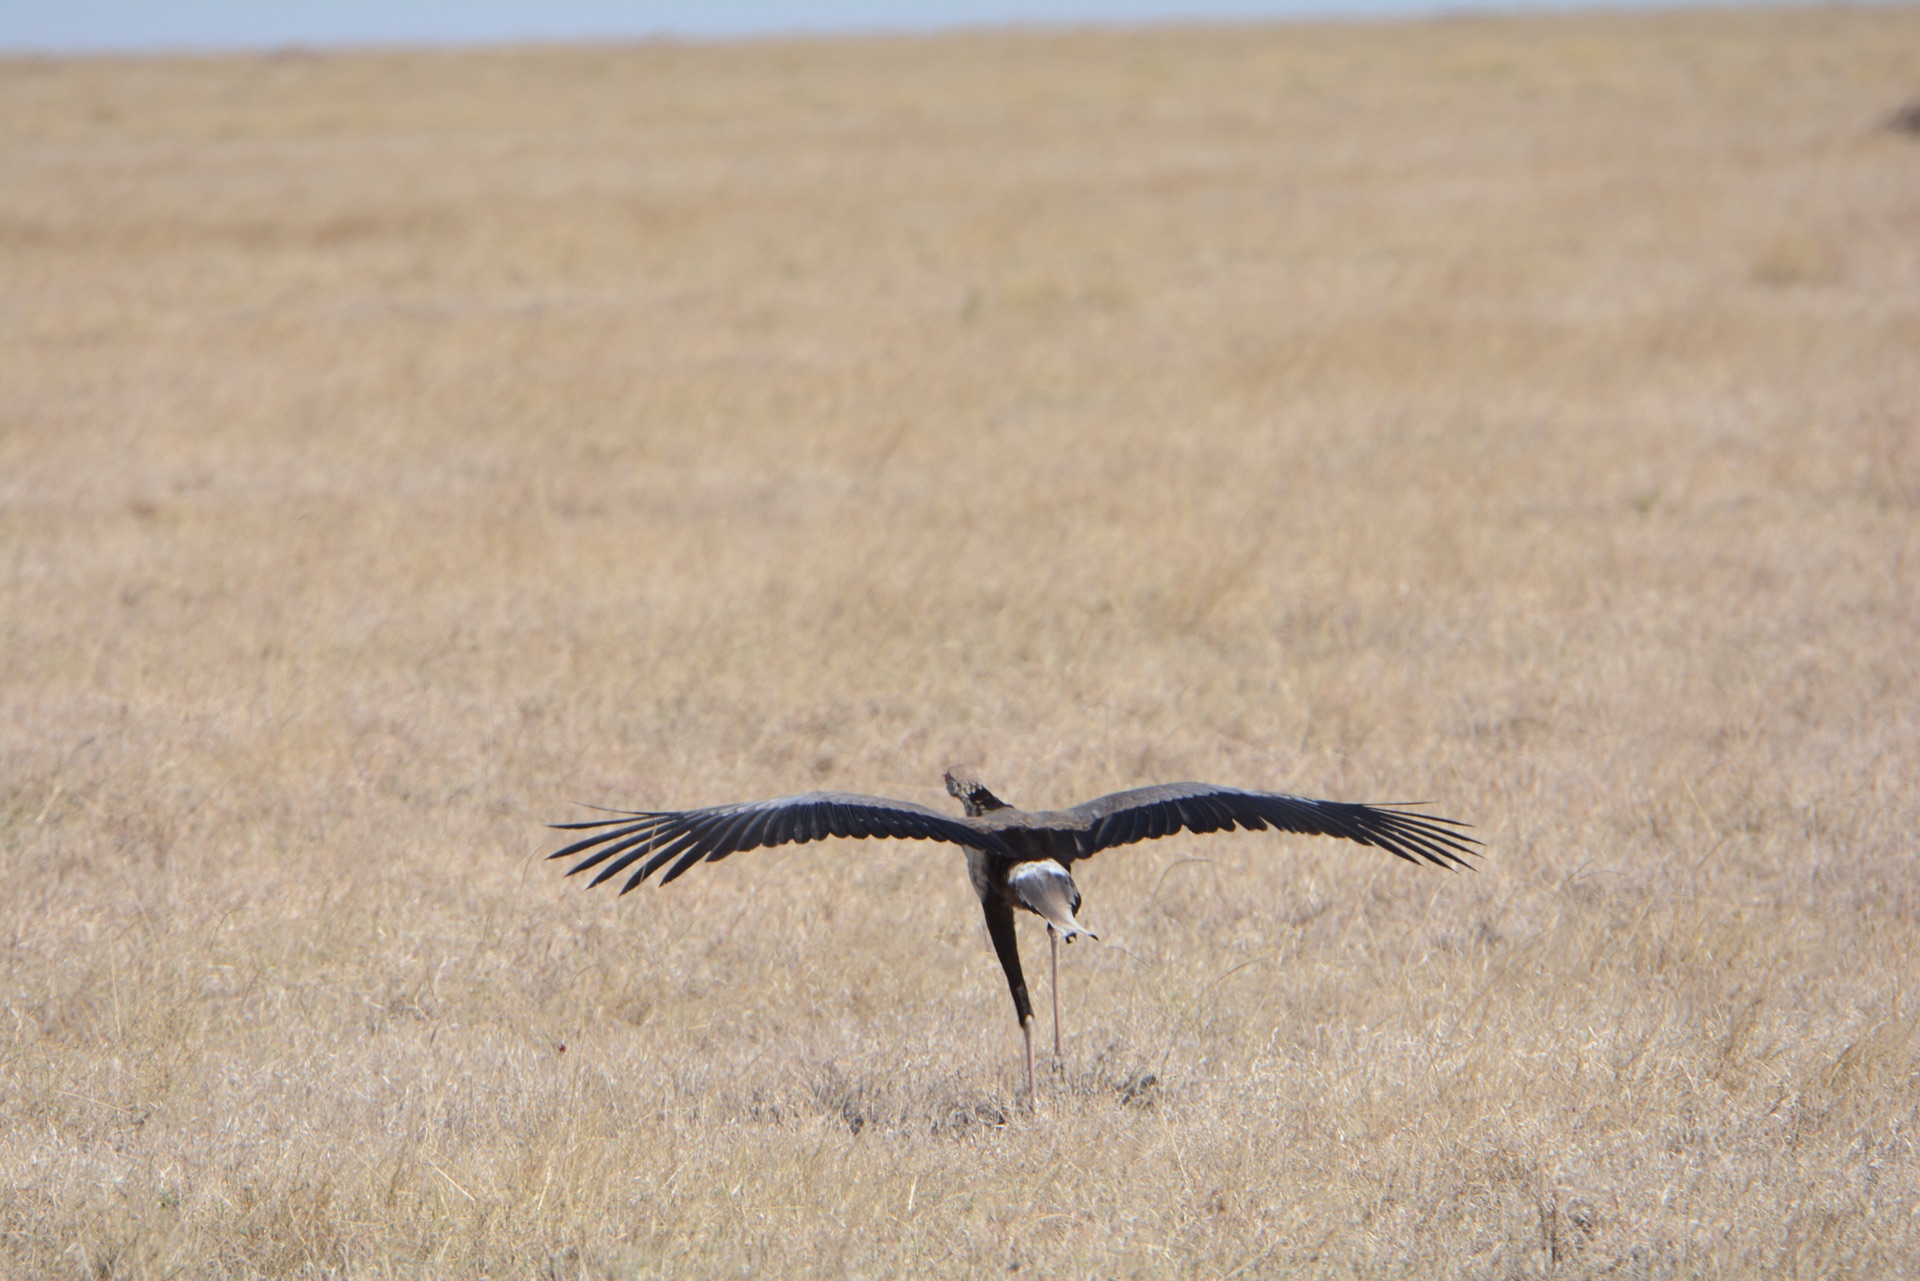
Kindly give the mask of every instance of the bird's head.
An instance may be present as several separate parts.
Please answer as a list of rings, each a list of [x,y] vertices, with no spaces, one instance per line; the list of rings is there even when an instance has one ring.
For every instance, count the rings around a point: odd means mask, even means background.
[[[1010,807],[996,796],[981,782],[974,768],[963,765],[955,765],[947,770],[944,777],[947,789],[951,795],[960,800],[967,815],[975,818],[987,811]]]

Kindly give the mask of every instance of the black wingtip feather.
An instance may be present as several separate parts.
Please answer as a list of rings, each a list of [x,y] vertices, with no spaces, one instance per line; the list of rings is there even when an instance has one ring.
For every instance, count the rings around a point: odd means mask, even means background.
[[[623,841],[630,836],[641,835],[658,829],[656,824],[640,823],[601,833],[573,843],[549,855],[549,860],[565,858],[606,842],[617,843],[598,853],[578,866],[569,870],[568,875],[600,861],[619,848],[626,848]]]

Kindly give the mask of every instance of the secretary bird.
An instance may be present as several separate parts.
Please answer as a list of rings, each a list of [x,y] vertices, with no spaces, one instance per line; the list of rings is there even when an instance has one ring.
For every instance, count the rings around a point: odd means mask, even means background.
[[[1055,1060],[1061,1057],[1058,969],[1060,941],[1094,933],[1075,919],[1083,898],[1071,875],[1072,864],[1104,850],[1180,832],[1205,833],[1239,828],[1334,836],[1383,850],[1409,862],[1464,869],[1478,842],[1461,832],[1464,822],[1393,807],[1332,801],[1197,783],[1169,783],[1113,793],[1065,810],[1027,812],[995,797],[972,769],[958,765],[945,773],[946,788],[965,811],[957,818],[915,803],[850,793],[822,792],[681,811],[613,811],[613,818],[554,824],[556,830],[584,830],[593,833],[549,855],[553,860],[586,854],[566,875],[601,867],[590,884],[597,886],[640,862],[619,891],[630,892],[663,867],[662,886],[702,861],[717,861],[742,850],[833,838],[885,838],[940,841],[963,847],[988,932],[1007,980],[1023,1037],[1029,1104],[1036,1096],[1032,1010],[1017,945],[1014,910],[1031,912],[1046,921],[1050,943]]]

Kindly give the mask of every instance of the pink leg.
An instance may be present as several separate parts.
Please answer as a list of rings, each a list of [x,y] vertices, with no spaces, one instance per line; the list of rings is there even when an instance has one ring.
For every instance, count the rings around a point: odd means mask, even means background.
[[[1024,1054],[1028,1088],[1029,1109],[1037,1109],[1037,1084],[1035,1070],[1035,1059],[1033,1041],[1033,1019],[1030,1013],[1021,1023],[1024,1041]]]
[[[1060,942],[1058,932],[1049,923],[1048,932],[1050,941],[1052,970],[1050,989],[1052,998],[1054,1035],[1054,1065],[1057,1072],[1063,1065],[1063,1056],[1060,1011],[1059,978],[1059,952]]]

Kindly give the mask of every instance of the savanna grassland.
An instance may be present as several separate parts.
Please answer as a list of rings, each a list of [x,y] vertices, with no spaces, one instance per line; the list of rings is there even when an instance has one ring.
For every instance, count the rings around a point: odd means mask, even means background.
[[[1883,124],[1920,86],[1920,8],[1833,8],[770,43],[0,62],[0,1276],[1871,1277],[1920,1271],[1920,143]],[[955,849],[844,842],[746,854],[619,899],[540,860],[577,803],[686,807],[831,786],[948,806],[939,773],[959,760],[1029,808],[1173,778],[1436,806],[1487,842],[1477,872],[1448,875],[1338,842],[1261,834],[1155,841],[1080,866],[1095,942],[1067,951],[1067,1060],[1024,1108],[1012,1011]],[[1022,925],[1044,1009],[1044,936]]]

